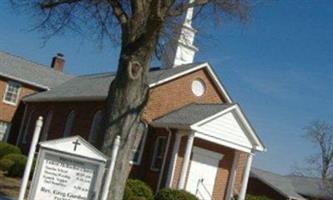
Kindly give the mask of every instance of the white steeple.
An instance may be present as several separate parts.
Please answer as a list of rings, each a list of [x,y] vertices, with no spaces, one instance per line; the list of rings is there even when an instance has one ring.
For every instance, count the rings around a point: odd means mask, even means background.
[[[168,68],[172,68],[184,64],[188,64],[193,62],[195,54],[199,49],[193,45],[195,35],[197,31],[192,27],[192,21],[194,9],[193,6],[186,11],[184,23],[178,28],[177,28],[175,37],[170,36],[170,39],[166,45],[162,57],[162,63],[163,67]],[[189,0],[189,3],[193,3],[194,0]]]

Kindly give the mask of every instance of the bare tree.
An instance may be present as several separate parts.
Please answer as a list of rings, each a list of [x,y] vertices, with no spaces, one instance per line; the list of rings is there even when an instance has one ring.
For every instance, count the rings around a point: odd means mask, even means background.
[[[302,169],[302,175],[306,175],[311,174],[311,176],[315,175],[319,175],[321,177],[321,181],[318,182],[318,188],[322,190],[323,193],[331,199],[333,199],[333,126],[326,122],[317,120],[312,122],[307,126],[305,128],[305,136],[314,146],[317,151],[318,152],[311,156],[307,160],[308,166]]]
[[[110,156],[113,142],[116,135],[121,135],[121,144],[117,160],[108,199],[121,200],[129,170],[129,161],[133,155],[131,150],[137,135],[143,135],[140,126],[140,117],[148,98],[147,74],[151,60],[161,41],[172,25],[177,25],[181,16],[188,8],[197,7],[195,15],[206,16],[212,18],[229,16],[244,19],[249,15],[249,0],[125,0],[11,0],[14,6],[23,6],[39,19],[37,28],[45,31],[46,39],[56,34],[61,34],[65,31],[88,32],[90,36],[99,39],[109,38],[120,45],[120,53],[116,75],[110,86],[107,101],[104,128],[104,143],[102,149],[105,154]]]
[[[309,125],[305,127],[306,132],[305,135],[315,147],[318,151],[316,155],[311,156],[308,160],[308,162],[320,175],[323,180],[325,180],[333,178],[333,127],[325,121],[313,121]]]

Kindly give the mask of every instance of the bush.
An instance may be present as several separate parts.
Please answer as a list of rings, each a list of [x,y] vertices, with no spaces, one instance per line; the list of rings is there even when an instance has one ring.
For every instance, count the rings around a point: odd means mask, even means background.
[[[154,198],[152,190],[147,184],[139,180],[128,179],[126,185],[123,199],[126,200],[153,200]]]
[[[5,142],[0,142],[0,159],[4,157],[5,155],[12,154],[21,154],[21,150],[17,147],[13,145],[9,144]]]
[[[162,189],[158,194],[155,199],[158,200],[197,200],[199,199],[192,194],[183,190],[167,189]]]
[[[0,170],[7,172],[14,163],[15,162],[9,159],[1,159],[0,162]]]
[[[25,155],[19,154],[9,154],[5,156],[1,159],[3,160],[5,159],[13,161],[13,164],[8,168],[7,172],[7,176],[12,177],[21,177],[23,174],[25,169],[26,161],[27,163],[27,158]]]

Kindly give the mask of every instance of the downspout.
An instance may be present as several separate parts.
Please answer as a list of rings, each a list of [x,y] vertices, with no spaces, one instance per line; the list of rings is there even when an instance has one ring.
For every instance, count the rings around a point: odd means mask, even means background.
[[[170,144],[171,139],[171,135],[172,133],[170,129],[168,128],[165,129],[168,131],[168,137],[166,146],[164,154],[164,156],[160,172],[157,186],[156,191],[156,193],[158,193],[160,189],[161,184],[163,176],[163,174],[164,170],[168,152]]]

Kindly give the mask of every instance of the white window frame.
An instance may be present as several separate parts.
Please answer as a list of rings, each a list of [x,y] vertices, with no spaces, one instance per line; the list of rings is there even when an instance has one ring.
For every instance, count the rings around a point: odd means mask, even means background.
[[[76,117],[76,114],[74,110],[70,110],[72,111],[68,113],[70,114],[67,115],[65,124],[64,128],[63,137],[67,137],[71,136],[74,122]]]
[[[137,151],[139,152],[139,156],[137,161],[133,161],[133,158],[130,162],[130,164],[135,165],[140,165],[141,163],[144,150],[147,138],[148,133],[148,129],[147,127],[145,131],[144,129],[142,140],[142,144],[141,141],[140,142],[141,144],[139,144],[138,149],[133,149],[133,153],[136,153]]]
[[[16,106],[19,100],[20,96],[21,88],[21,84],[17,82],[12,81],[8,81],[7,83],[5,92],[3,96],[3,102],[7,104]],[[14,85],[19,87],[17,92],[15,102],[7,101],[6,98],[10,85]]]
[[[165,136],[158,136],[155,140],[153,155],[150,168],[153,171],[160,171],[160,169],[155,167],[155,165],[154,167],[157,157],[157,152],[159,141],[160,140],[164,140],[166,146],[167,141],[167,137]],[[162,162],[163,162],[165,151],[165,149],[164,149],[162,157]]]
[[[11,127],[11,123],[9,122],[4,121],[0,121],[0,123],[6,124],[5,125],[5,132],[2,134],[4,134],[0,141],[5,141],[6,143]]]
[[[95,134],[98,134],[99,130],[99,128],[100,128],[98,123],[97,122],[98,117],[100,117],[101,120],[100,123],[102,122],[102,118],[103,118],[102,114],[102,110],[97,110],[94,115],[93,118],[90,129],[89,134],[89,136],[88,141],[92,144],[96,144],[97,142],[98,136]],[[93,138],[96,137],[96,141],[93,141]]]

